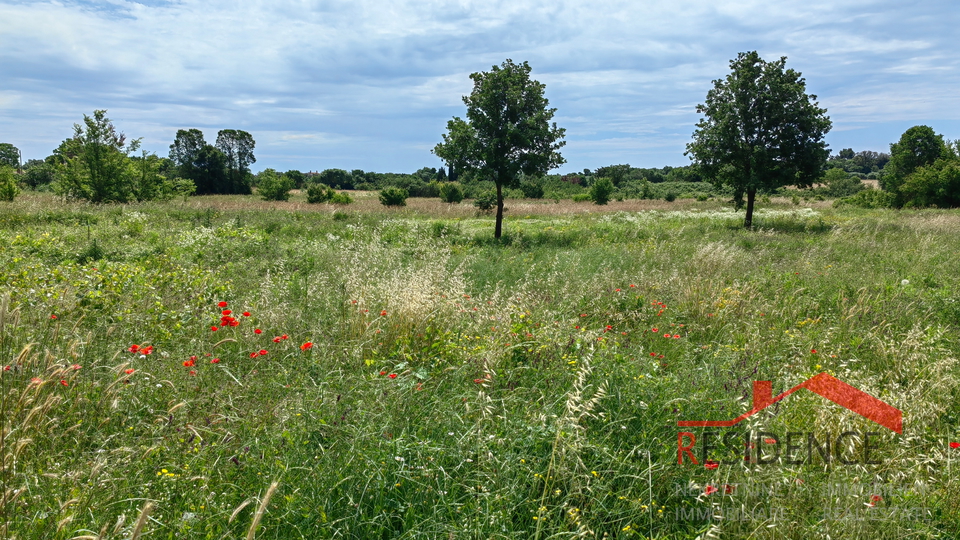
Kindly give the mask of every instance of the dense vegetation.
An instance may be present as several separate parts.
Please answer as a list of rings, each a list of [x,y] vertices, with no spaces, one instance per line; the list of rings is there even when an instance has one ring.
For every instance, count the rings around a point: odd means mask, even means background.
[[[954,538],[960,531],[956,473],[960,336],[960,281],[954,267],[960,247],[960,216],[954,211],[834,210],[824,203],[798,208],[786,199],[774,199],[758,211],[753,232],[738,227],[741,216],[715,202],[648,202],[648,211],[617,211],[626,203],[513,203],[502,240],[492,240],[491,217],[447,217],[451,205],[440,202],[389,209],[362,199],[346,210],[320,211],[295,193],[288,202],[264,202],[254,196],[219,196],[121,206],[90,206],[30,192],[0,206],[0,358],[3,484],[0,517],[3,538],[131,538],[240,538],[256,527],[255,538],[534,538],[583,537]],[[752,380],[771,380],[777,393],[824,371],[903,410],[904,435],[887,432],[873,440],[878,465],[760,463],[728,460],[717,466],[677,465],[677,420],[730,418],[749,408]],[[807,391],[752,419],[745,429],[775,433],[885,430]]]

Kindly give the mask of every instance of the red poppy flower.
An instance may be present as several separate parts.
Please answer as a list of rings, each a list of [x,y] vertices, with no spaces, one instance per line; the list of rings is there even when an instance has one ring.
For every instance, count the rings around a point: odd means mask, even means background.
[[[380,376],[384,376],[388,373],[385,371],[380,371],[379,374]]]
[[[4,371],[9,371],[11,370],[11,366],[9,365],[5,366],[4,365]]]
[[[728,495],[733,494],[736,488],[736,485],[724,484],[723,489],[724,487],[724,494]]]
[[[673,336],[674,339],[679,339],[680,337],[680,335],[678,334],[676,334],[674,335]]]
[[[218,307],[222,308],[226,308],[228,304],[226,301],[222,301],[218,303]]]
[[[196,376],[196,374],[197,374],[195,370],[191,370],[189,373],[190,376]]]
[[[651,352],[650,355],[652,357],[656,357],[657,353],[655,352]]]
[[[251,315],[251,313],[249,312],[244,312],[241,314],[245,317],[250,317]]]
[[[55,314],[51,314],[50,317],[50,319],[55,320],[57,319],[57,316]]]
[[[630,284],[631,289],[632,288],[634,288],[637,286],[634,284]]]
[[[658,332],[658,328],[653,328],[652,327],[651,332],[656,333]]]
[[[136,370],[132,368],[129,368],[125,370],[124,373],[128,375],[133,374]]]
[[[257,352],[254,352],[250,353],[250,358],[255,358],[260,354]]]
[[[481,384],[485,381],[482,379],[474,379],[473,383]]]
[[[387,315],[387,311],[386,310],[382,310],[380,313],[381,316],[385,316]]]
[[[876,503],[882,501],[882,496],[874,494],[870,498],[871,503]]]
[[[214,332],[218,330],[218,327],[216,326],[211,326],[210,330]]]
[[[63,386],[69,386],[69,383],[65,380],[60,380],[60,384]]]
[[[278,337],[274,337],[273,340],[274,343],[279,343],[281,341],[281,337],[277,336]]]
[[[212,364],[215,364],[220,363],[220,359],[218,358],[213,358],[211,361]]]
[[[195,360],[194,358],[190,358],[192,359],[183,362],[183,366],[186,367],[193,367],[195,364]]]
[[[132,344],[127,350],[132,353],[135,353],[139,351],[139,347],[140,348],[138,344]]]
[[[817,354],[817,350],[815,349],[811,349],[811,354]]]
[[[262,349],[258,351],[259,353],[259,355],[263,356],[268,354],[268,351],[264,349]]]
[[[705,490],[704,493],[706,495],[710,495],[718,491],[718,488],[715,487],[711,485],[708,485]]]
[[[82,366],[78,364],[74,364],[71,366],[74,371],[79,370],[83,367]]]
[[[224,316],[228,316],[232,314],[232,311],[228,309],[222,311],[222,315]]]
[[[262,334],[262,330],[258,328],[254,330],[254,333],[258,335],[261,334]]]
[[[392,373],[388,375],[389,378],[394,379],[398,376],[397,375],[396,373]]]
[[[145,347],[140,349],[140,353],[143,355],[150,355],[153,351],[154,349],[151,344],[150,346]]]
[[[622,289],[619,288],[615,289],[615,292],[621,292],[621,290]]]
[[[300,346],[301,350],[307,350],[313,347],[313,343],[311,342],[305,342]]]
[[[665,338],[671,338],[671,334],[667,333],[662,336]]]
[[[950,442],[949,444],[950,448],[955,449],[960,448],[960,442]]]
[[[706,461],[704,465],[706,467],[705,468],[713,470],[718,468],[719,466],[719,462],[714,461],[710,460],[711,461]]]
[[[284,334],[280,336],[282,340],[285,340],[289,339],[289,336],[285,334]]]
[[[764,441],[767,444],[775,444],[778,442],[777,439],[771,438],[765,438]]]

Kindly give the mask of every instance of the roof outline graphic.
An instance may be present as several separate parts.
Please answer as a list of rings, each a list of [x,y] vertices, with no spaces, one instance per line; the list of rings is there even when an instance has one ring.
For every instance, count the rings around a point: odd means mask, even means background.
[[[780,401],[800,389],[805,388],[839,405],[897,433],[902,435],[902,411],[826,373],[821,373],[774,397],[772,393],[772,381],[753,381],[753,406],[751,410],[731,420],[721,421],[678,421],[678,427],[730,427]]]

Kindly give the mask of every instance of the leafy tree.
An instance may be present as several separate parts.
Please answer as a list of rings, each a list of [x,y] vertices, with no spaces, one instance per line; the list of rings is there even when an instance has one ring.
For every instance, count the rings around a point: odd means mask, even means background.
[[[289,199],[290,195],[289,191],[293,188],[294,184],[292,180],[285,175],[278,175],[276,171],[271,168],[267,168],[256,175],[258,192],[263,200],[271,201],[285,201]]]
[[[20,192],[14,172],[14,169],[5,163],[0,162],[0,201],[12,202],[19,193]]]
[[[805,94],[805,81],[799,72],[785,68],[786,56],[772,62],[765,61],[755,51],[741,54],[730,62],[731,72],[725,79],[715,80],[704,104],[698,105],[697,111],[705,116],[698,124],[686,152],[697,165],[701,173],[719,186],[732,186],[736,208],[742,207],[745,194],[747,198],[744,227],[751,228],[755,198],[758,191],[770,191],[788,185],[807,187],[819,179],[829,153],[823,139],[832,125],[825,110],[818,107],[816,96]]]
[[[58,178],[58,191],[67,197],[85,199],[95,203],[118,202],[126,202],[133,196],[130,169],[128,165],[128,154],[139,149],[140,140],[136,139],[127,144],[125,136],[116,130],[112,123],[106,116],[106,110],[96,110],[92,117],[84,115],[84,125],[74,124],[74,137],[65,141],[59,149],[64,163],[60,167]]]
[[[850,175],[841,168],[830,168],[824,175],[822,182],[825,186],[826,195],[833,197],[844,197],[853,195],[865,189],[863,182],[858,177]]]
[[[249,166],[256,161],[253,151],[255,147],[255,142],[251,134],[243,130],[225,129],[218,132],[216,146],[224,155],[226,159],[227,176],[230,186],[229,193],[238,194],[251,194],[250,172]]]
[[[187,178],[195,178],[195,171],[196,165],[200,152],[206,145],[203,134],[199,129],[193,129],[185,130],[181,129],[177,131],[174,142],[170,146],[169,157],[178,167],[180,176]]]
[[[935,133],[933,129],[925,125],[910,127],[901,137],[899,141],[891,144],[891,157],[884,174],[880,179],[881,188],[894,194],[894,205],[900,207],[906,202],[905,196],[900,193],[901,186],[907,181],[907,177],[921,167],[932,165],[939,159],[947,156],[947,147],[942,136]]]
[[[200,195],[211,194],[228,194],[233,192],[227,173],[226,164],[226,157],[219,149],[206,143],[198,152],[191,168],[191,176],[184,177],[193,180],[196,186],[196,194]]]
[[[311,183],[307,189],[307,199],[308,203],[315,204],[329,202],[337,192],[331,187],[322,183]]]
[[[301,189],[305,185],[307,180],[305,174],[298,170],[289,170],[283,174],[294,183],[294,188]]]
[[[161,198],[167,198],[169,190],[165,184],[166,178],[159,173],[162,163],[160,158],[154,153],[149,153],[145,150],[141,150],[141,155],[131,159],[129,163],[131,184],[130,189],[132,198],[138,201],[143,201]]]
[[[341,169],[326,169],[320,173],[317,179],[320,182],[336,189],[353,189],[353,182],[352,175],[346,171]]]
[[[619,186],[628,179],[631,168],[629,164],[621,164],[601,167],[596,170],[596,176],[609,178],[612,182],[614,186]]]
[[[18,169],[19,170],[21,166],[21,154],[19,149],[10,143],[0,143],[0,166],[5,164],[12,168]]]
[[[503,204],[503,187],[517,187],[521,172],[527,175],[542,175],[566,162],[558,151],[565,144],[562,140],[565,130],[549,123],[557,109],[548,107],[549,103],[544,96],[544,85],[529,78],[531,69],[528,63],[516,64],[508,58],[501,66],[493,66],[490,72],[481,72],[470,74],[474,84],[472,94],[462,97],[467,109],[467,120],[456,117],[449,121],[442,141],[432,152],[458,171],[472,171],[480,178],[493,180],[496,186],[497,212],[494,237],[499,239],[502,234]]]
[[[535,199],[539,199],[543,198],[545,190],[544,189],[544,183],[542,178],[525,178],[520,184],[520,188],[526,198]]]
[[[50,164],[43,160],[30,159],[25,166],[22,180],[25,185],[31,189],[34,189],[51,184],[55,179],[55,175],[56,169],[54,165]]]
[[[590,199],[597,205],[605,205],[609,202],[610,196],[614,189],[614,183],[608,178],[599,178],[592,185],[589,192]]]
[[[464,198],[464,193],[460,183],[446,182],[441,184],[440,183],[439,193],[440,199],[445,202],[453,204],[459,204]]]
[[[382,205],[387,206],[405,206],[407,202],[405,202],[409,195],[406,189],[398,187],[386,187],[379,192],[379,199]]]

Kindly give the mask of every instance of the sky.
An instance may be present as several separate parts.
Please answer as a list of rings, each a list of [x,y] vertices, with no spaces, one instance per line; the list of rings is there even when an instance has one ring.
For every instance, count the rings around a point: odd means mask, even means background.
[[[726,76],[737,53],[755,50],[767,61],[787,56],[786,67],[798,70],[834,124],[826,139],[834,153],[842,149],[886,151],[909,126],[927,125],[951,140],[960,138],[960,48],[955,37],[960,26],[960,5],[954,0],[914,2],[875,0],[732,1],[720,0],[575,1],[561,0],[160,0],[50,1],[0,0],[0,141],[20,147],[24,160],[48,156],[95,109],[105,109],[116,127],[151,151],[165,157],[178,129],[199,128],[211,144],[221,128],[250,131],[256,142],[254,169],[317,171],[329,168],[405,173],[442,164],[431,152],[453,116],[466,116],[462,96],[473,90],[469,75],[509,60],[530,62],[533,78],[543,83],[558,126],[566,129],[563,173],[625,162],[638,168],[689,165],[685,150],[700,117],[696,110],[715,80]]]

